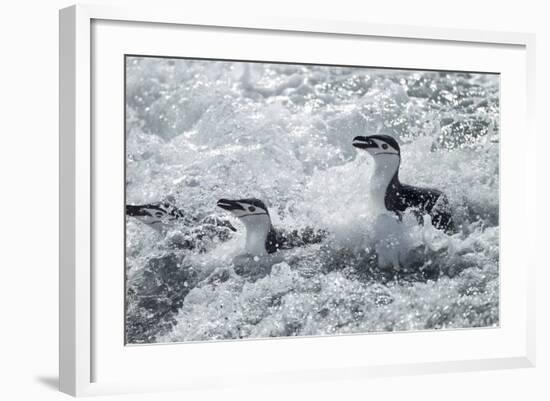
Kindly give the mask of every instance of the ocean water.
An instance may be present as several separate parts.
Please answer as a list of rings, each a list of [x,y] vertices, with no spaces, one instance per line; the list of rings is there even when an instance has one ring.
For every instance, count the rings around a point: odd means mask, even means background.
[[[127,204],[159,201],[169,195],[174,196],[177,206],[193,217],[159,232],[128,216],[126,260],[127,290],[126,334],[128,343],[199,341],[281,336],[324,335],[388,331],[423,330],[497,326],[499,322],[499,83],[498,75],[459,73],[129,57],[126,62],[126,96]],[[412,214],[405,213],[401,222],[380,215],[370,206],[368,190],[374,164],[372,158],[350,145],[354,136],[378,134],[392,134],[401,143],[400,179],[403,183],[439,189],[448,195],[458,233],[448,235],[432,227],[429,221],[420,226]],[[228,218],[227,213],[215,206],[219,198],[258,197],[268,204],[274,226],[292,229],[311,227],[326,230],[330,235],[319,244],[284,251],[258,261],[240,257],[244,243],[244,226],[232,219],[237,231],[204,235],[205,231],[225,228],[191,227],[203,218]],[[192,250],[177,247],[183,238],[201,244]]]

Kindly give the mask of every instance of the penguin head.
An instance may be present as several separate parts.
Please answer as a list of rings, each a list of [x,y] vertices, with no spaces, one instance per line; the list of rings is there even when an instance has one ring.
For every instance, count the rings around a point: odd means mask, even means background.
[[[148,225],[157,228],[165,224],[183,217],[183,212],[175,207],[173,200],[173,197],[167,197],[164,201],[156,203],[137,205],[126,205],[126,215],[133,217]]]
[[[217,202],[217,206],[229,212],[234,216],[240,219],[242,219],[257,216],[265,216],[269,217],[269,213],[267,208],[264,202],[258,199],[254,198],[249,198],[245,199],[232,200],[228,199],[221,199]]]
[[[354,147],[365,150],[372,156],[376,158],[376,157],[384,155],[388,156],[395,156],[400,157],[400,148],[398,142],[392,137],[388,135],[372,135],[370,136],[358,136],[354,138],[352,143]]]
[[[247,254],[257,256],[267,255],[270,252],[267,247],[269,243],[268,238],[273,229],[269,213],[267,208],[264,202],[256,198],[252,198],[232,200],[223,198],[217,202],[217,206],[229,212],[235,217],[245,226],[246,238],[245,250]]]

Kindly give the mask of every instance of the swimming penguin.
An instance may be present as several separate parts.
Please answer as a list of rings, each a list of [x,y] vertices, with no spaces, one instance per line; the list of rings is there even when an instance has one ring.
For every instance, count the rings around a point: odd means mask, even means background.
[[[400,217],[402,212],[409,208],[413,210],[421,222],[421,217],[427,214],[431,217],[433,226],[448,232],[454,232],[454,226],[447,197],[440,191],[435,189],[421,188],[407,185],[400,183],[398,175],[401,159],[399,143],[389,135],[373,135],[371,136],[358,136],[353,139],[353,146],[365,150],[375,159],[375,170],[371,182],[371,195],[374,202],[377,206],[395,213]]]
[[[268,209],[263,201],[255,198],[233,200],[221,199],[217,202],[217,206],[229,212],[240,220],[246,226],[246,241],[245,250],[248,255],[259,256],[271,254],[283,249],[289,249],[306,245],[320,243],[326,236],[326,232],[308,227],[300,231],[294,230],[290,232],[277,229],[273,227]]]
[[[175,205],[175,200],[171,195],[164,200],[160,202],[138,205],[126,205],[126,215],[133,217],[150,227],[165,235],[170,246],[180,249],[195,250],[195,251],[204,252],[210,248],[213,242],[220,241],[226,241],[231,238],[231,231],[236,232],[236,228],[227,220],[214,215],[203,217],[190,215],[185,213]]]
[[[147,225],[155,229],[160,230],[168,224],[175,222],[177,220],[184,218],[184,214],[182,210],[178,209],[175,205],[175,200],[172,196],[168,196],[166,199],[160,202],[138,205],[126,205],[126,215],[137,219]]]
[[[215,226],[226,227],[235,232],[236,230],[228,220],[222,219],[214,215],[208,216],[201,219],[194,216],[186,215],[182,210],[177,208],[175,204],[175,197],[169,196],[162,201],[153,203],[138,205],[126,205],[126,215],[137,219],[147,225],[159,230],[174,222],[180,221],[184,221],[190,225],[206,224]]]

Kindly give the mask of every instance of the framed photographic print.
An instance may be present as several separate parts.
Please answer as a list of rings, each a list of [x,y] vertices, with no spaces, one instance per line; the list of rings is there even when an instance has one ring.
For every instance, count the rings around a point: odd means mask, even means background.
[[[60,203],[60,390],[75,395],[178,389],[199,389],[248,383],[282,384],[298,380],[315,380],[530,366],[534,365],[534,299],[532,243],[524,233],[533,232],[534,160],[532,121],[534,39],[531,35],[348,23],[267,19],[234,20],[139,9],[76,6],[60,11]]]

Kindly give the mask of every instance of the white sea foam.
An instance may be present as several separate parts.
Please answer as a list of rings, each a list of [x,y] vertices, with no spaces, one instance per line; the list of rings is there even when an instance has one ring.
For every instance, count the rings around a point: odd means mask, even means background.
[[[127,68],[127,198],[129,203],[157,201],[173,194],[179,207],[195,216],[226,215],[214,205],[219,198],[257,197],[267,202],[275,225],[290,228],[312,226],[330,233],[324,243],[282,252],[276,259],[245,260],[238,257],[244,242],[243,227],[235,221],[238,232],[227,242],[205,240],[200,252],[174,248],[189,227],[174,227],[171,233],[158,233],[129,218],[127,227],[128,329],[130,342],[175,341],[349,333],[354,332],[488,326],[498,324],[499,191],[498,152],[498,78],[489,75],[294,66],[131,58]],[[354,136],[388,132],[402,142],[401,181],[408,184],[437,188],[447,193],[459,232],[451,236],[435,229],[427,217],[421,226],[410,212],[399,221],[393,216],[381,216],[371,205],[368,189],[374,161],[350,145]]]

